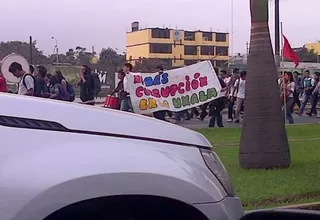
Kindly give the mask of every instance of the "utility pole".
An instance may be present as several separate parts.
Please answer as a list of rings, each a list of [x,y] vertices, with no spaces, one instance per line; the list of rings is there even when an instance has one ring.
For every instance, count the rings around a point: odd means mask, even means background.
[[[230,48],[231,56],[233,56],[234,50],[233,52],[234,46],[234,0],[231,0],[231,46]]]
[[[279,0],[275,0],[275,58],[277,67],[280,67],[280,9]]]
[[[33,64],[33,58],[32,55],[33,57],[32,51],[33,47],[32,36],[30,36],[29,39],[30,54],[29,61],[30,65]]]
[[[59,61],[59,53],[58,42],[56,38],[55,37],[51,37],[51,39],[55,41],[55,46],[53,51],[53,55],[54,55],[56,51],[56,65],[58,65]]]

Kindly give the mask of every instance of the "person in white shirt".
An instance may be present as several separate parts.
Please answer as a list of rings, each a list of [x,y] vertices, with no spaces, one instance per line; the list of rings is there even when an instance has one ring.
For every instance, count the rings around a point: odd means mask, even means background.
[[[24,71],[21,64],[16,62],[13,62],[9,67],[9,72],[13,74],[16,77],[20,79],[20,81],[18,85],[18,94],[21,95],[33,96],[34,94],[35,86],[35,82],[34,77],[30,74]]]
[[[124,97],[120,104],[120,110],[122,111],[133,112],[133,109],[131,100],[130,95],[128,91],[128,81],[126,76],[131,73],[133,67],[132,64],[128,63],[126,63],[123,68],[123,72],[125,73],[125,77],[124,77],[123,81]]]
[[[237,79],[238,80],[240,78],[239,74],[239,70],[240,69],[237,68],[233,69],[233,73],[231,77],[230,78],[229,82],[227,83],[228,91],[228,122],[232,122],[234,118],[234,106],[236,99],[237,92],[238,88],[234,86]]]
[[[281,97],[282,103],[284,103],[283,106],[285,108],[286,112],[286,117],[288,121],[290,124],[294,124],[294,121],[292,115],[292,107],[294,103],[294,96],[295,86],[293,74],[290,72],[285,72],[283,78],[283,79],[280,85]]]
[[[245,96],[245,92],[246,76],[247,72],[246,71],[242,71],[240,74],[240,79],[238,79],[235,83],[234,87],[237,88],[238,88],[237,94],[236,105],[236,112],[235,123],[239,123],[240,121],[240,117],[241,109],[243,108]]]

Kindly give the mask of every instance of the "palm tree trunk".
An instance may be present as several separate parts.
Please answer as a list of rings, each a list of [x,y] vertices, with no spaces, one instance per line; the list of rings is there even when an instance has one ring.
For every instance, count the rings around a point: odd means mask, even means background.
[[[273,54],[268,23],[268,0],[250,0],[251,22],[251,29],[250,48],[248,60],[248,71],[246,83],[246,89],[244,121],[241,138],[240,151],[239,157],[241,166],[245,168],[284,168],[289,167],[291,162],[289,145],[284,124],[284,116],[282,112],[278,85],[277,84],[277,70]]]

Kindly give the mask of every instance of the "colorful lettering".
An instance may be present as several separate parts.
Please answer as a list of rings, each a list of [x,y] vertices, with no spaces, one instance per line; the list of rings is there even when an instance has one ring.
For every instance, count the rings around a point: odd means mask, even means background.
[[[181,98],[173,98],[172,101],[174,108],[178,109],[182,107],[182,103]]]
[[[182,103],[182,105],[183,107],[190,106],[190,96],[188,95],[184,96],[181,97]]]
[[[168,73],[164,73],[160,75],[156,75],[154,78],[151,76],[143,78],[145,79],[143,80],[146,87],[154,86],[163,84],[164,85],[168,83],[169,81],[169,77]]]
[[[191,105],[198,104],[199,102],[198,94],[194,93],[195,94],[192,94],[190,99],[192,99],[190,101]]]
[[[142,76],[138,75],[134,75],[134,84],[139,84],[143,82]]]

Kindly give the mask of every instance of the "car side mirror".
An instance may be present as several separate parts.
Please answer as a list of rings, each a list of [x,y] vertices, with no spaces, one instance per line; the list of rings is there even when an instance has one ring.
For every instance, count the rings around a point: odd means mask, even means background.
[[[240,220],[319,220],[320,218],[320,211],[299,210],[283,209],[274,209],[272,210],[267,210],[255,211],[249,212],[243,216]]]

